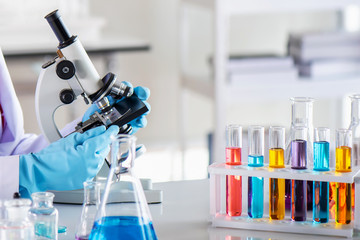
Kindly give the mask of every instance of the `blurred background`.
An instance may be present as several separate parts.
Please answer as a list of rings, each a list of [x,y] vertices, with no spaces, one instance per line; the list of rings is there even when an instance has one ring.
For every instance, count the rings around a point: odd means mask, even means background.
[[[150,178],[155,182],[206,178],[209,161],[209,138],[215,129],[214,116],[214,100],[184,88],[181,79],[182,72],[207,77],[208,81],[212,81],[213,71],[211,60],[214,55],[214,16],[213,12],[201,7],[186,6],[186,40],[180,35],[183,6],[180,0],[59,0],[55,1],[37,0],[16,0],[10,1],[0,0],[0,43],[17,93],[23,108],[26,132],[41,134],[36,120],[34,104],[34,94],[36,84],[42,64],[54,57],[58,42],[43,16],[58,8],[64,21],[73,35],[78,35],[86,49],[87,42],[100,47],[106,43],[106,39],[125,39],[125,43],[145,46],[149,46],[149,50],[143,49],[89,54],[101,77],[110,70],[118,75],[118,79],[131,82],[135,86],[147,86],[151,91],[150,103],[152,108],[148,120],[148,126],[136,134],[139,143],[145,144],[148,152],[137,160],[135,167],[138,177]],[[358,11],[349,8],[347,13],[332,10],[300,11],[289,13],[263,13],[245,14],[229,18],[229,55],[273,54],[286,56],[289,33],[308,31],[329,31],[341,29],[352,31],[358,30]],[[226,111],[226,122],[242,124],[245,130],[248,125],[260,124],[268,127],[274,125],[290,126],[291,111],[289,98],[282,99],[266,100],[256,96],[256,90],[253,97],[245,100],[234,101],[223,106]],[[348,127],[350,120],[350,106],[345,93],[340,97],[336,95],[317,98],[314,104],[314,127],[323,126],[332,128]],[[86,107],[80,104],[75,109],[59,109],[55,116],[58,125],[63,126],[85,112]],[[36,54],[45,46],[52,46],[54,54]],[[186,44],[186,58],[181,65],[180,57],[182,44]]]

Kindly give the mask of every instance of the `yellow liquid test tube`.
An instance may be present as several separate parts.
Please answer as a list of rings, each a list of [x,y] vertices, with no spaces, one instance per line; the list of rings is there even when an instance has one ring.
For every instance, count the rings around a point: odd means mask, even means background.
[[[269,216],[271,220],[280,220],[284,219],[285,215],[285,179],[279,179],[269,178]],[[269,161],[269,168],[284,168],[284,159],[285,137],[285,128],[281,127],[271,127],[269,133],[270,138]]]
[[[351,222],[352,214],[352,184],[348,183],[336,183],[335,196],[335,222],[338,224],[348,224]],[[351,147],[352,145],[351,140],[352,138],[351,131],[346,129],[339,129],[336,133],[336,167],[335,172],[351,172]]]
[[[351,148],[347,146],[340,146],[336,148],[336,172],[351,172]]]

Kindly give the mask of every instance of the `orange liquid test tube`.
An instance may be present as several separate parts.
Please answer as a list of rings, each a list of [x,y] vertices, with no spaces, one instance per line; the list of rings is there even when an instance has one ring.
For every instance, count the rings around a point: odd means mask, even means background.
[[[279,220],[284,219],[285,215],[285,179],[281,179],[269,178],[269,215],[270,219],[275,220]],[[285,137],[285,128],[281,127],[270,127],[269,134],[269,168],[284,168],[284,159]]]
[[[352,184],[348,183],[336,183],[335,192],[335,222],[338,224],[348,224],[351,222],[352,214]],[[346,129],[339,129],[336,133],[336,172],[351,172],[351,154],[352,138],[351,131]]]

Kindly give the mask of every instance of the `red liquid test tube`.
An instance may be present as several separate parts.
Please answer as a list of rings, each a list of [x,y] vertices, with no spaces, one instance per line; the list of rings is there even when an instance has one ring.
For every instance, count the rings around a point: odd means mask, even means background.
[[[226,178],[226,212],[228,216],[241,216],[242,212],[242,180],[241,176],[227,175]],[[228,125],[226,128],[226,141],[227,139],[226,148],[226,164],[231,165],[241,165],[241,157],[242,135],[242,127],[238,125]]]

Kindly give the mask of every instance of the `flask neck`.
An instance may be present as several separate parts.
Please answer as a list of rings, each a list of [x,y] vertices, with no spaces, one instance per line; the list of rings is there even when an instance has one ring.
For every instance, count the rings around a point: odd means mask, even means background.
[[[93,185],[85,186],[84,191],[84,204],[87,205],[98,205],[100,202],[100,188],[99,184],[95,184],[97,185]]]

